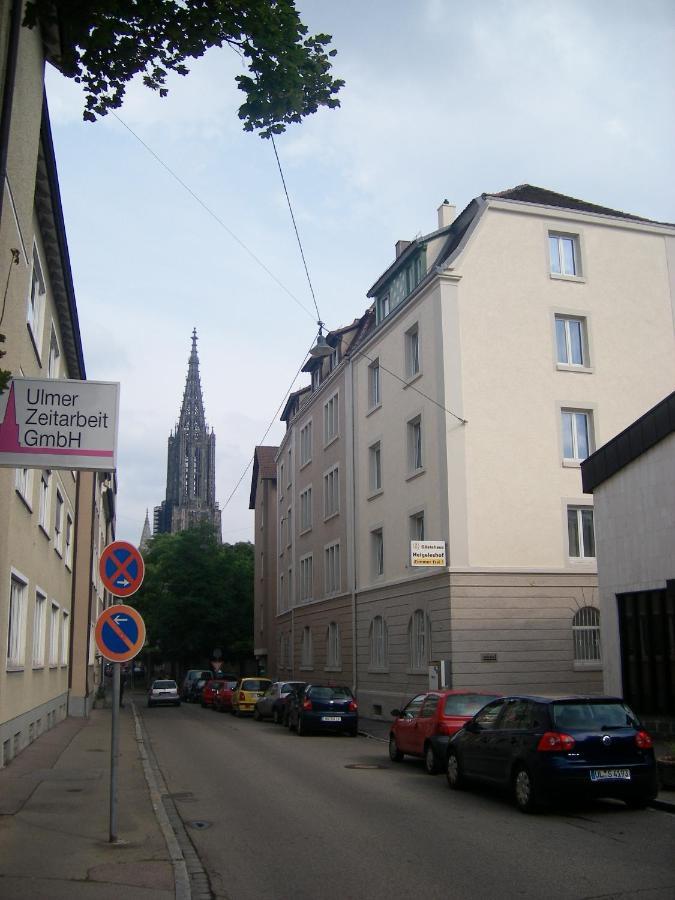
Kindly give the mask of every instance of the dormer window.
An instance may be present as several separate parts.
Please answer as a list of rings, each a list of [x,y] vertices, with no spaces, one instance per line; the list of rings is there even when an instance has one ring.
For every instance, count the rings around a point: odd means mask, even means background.
[[[376,299],[376,320],[378,324],[385,318],[414,290],[421,281],[426,273],[426,249],[423,245],[408,261],[405,266],[399,269],[388,281],[386,285],[386,292]]]
[[[312,372],[312,389],[317,390],[321,383],[321,367],[319,364]]]
[[[329,359],[329,371],[333,371],[338,365],[340,361],[340,344],[338,343],[333,349]]]

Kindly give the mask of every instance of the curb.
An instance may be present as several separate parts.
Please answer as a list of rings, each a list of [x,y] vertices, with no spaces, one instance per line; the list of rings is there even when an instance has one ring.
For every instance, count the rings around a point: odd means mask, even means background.
[[[659,799],[657,798],[649,803],[649,807],[662,811],[668,812],[675,815],[675,802]]]

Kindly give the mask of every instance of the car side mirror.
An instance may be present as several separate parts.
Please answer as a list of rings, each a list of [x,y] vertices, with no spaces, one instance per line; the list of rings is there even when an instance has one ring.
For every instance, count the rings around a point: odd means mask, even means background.
[[[400,717],[402,715],[401,711],[397,708],[390,710],[391,717],[392,716],[396,718]]]

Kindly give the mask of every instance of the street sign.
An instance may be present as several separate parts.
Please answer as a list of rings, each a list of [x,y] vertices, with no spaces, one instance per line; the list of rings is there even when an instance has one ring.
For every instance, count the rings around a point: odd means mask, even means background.
[[[113,662],[126,662],[134,658],[141,650],[145,641],[146,630],[143,618],[134,608],[123,604],[116,604],[107,608],[98,618],[95,629],[95,638],[98,649],[105,658]]]
[[[0,466],[9,467],[91,470],[111,472],[116,469],[119,397],[119,383],[59,379],[12,378],[8,389],[0,393]]]
[[[427,566],[446,566],[446,545],[444,541],[411,541],[411,565],[414,567]]]
[[[144,574],[144,565],[142,557],[138,549],[132,544],[122,541],[116,541],[106,546],[101,555],[99,563],[99,572],[104,585],[113,595],[120,597],[128,597],[138,590],[143,580]]]

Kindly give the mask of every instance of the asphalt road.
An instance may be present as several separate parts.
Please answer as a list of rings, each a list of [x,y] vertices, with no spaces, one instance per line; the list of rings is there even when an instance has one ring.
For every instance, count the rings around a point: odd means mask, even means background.
[[[389,762],[386,744],[362,737],[322,736],[298,737],[284,728],[182,704],[180,708],[141,708],[144,724],[165,782],[210,880],[214,896],[231,900],[319,900],[425,898],[628,898],[673,900],[675,896],[675,816],[657,810],[635,811],[611,801],[565,807],[539,816],[524,816],[507,799],[483,790],[449,792],[443,776],[427,776],[420,761]],[[189,823],[207,823],[199,830]]]

